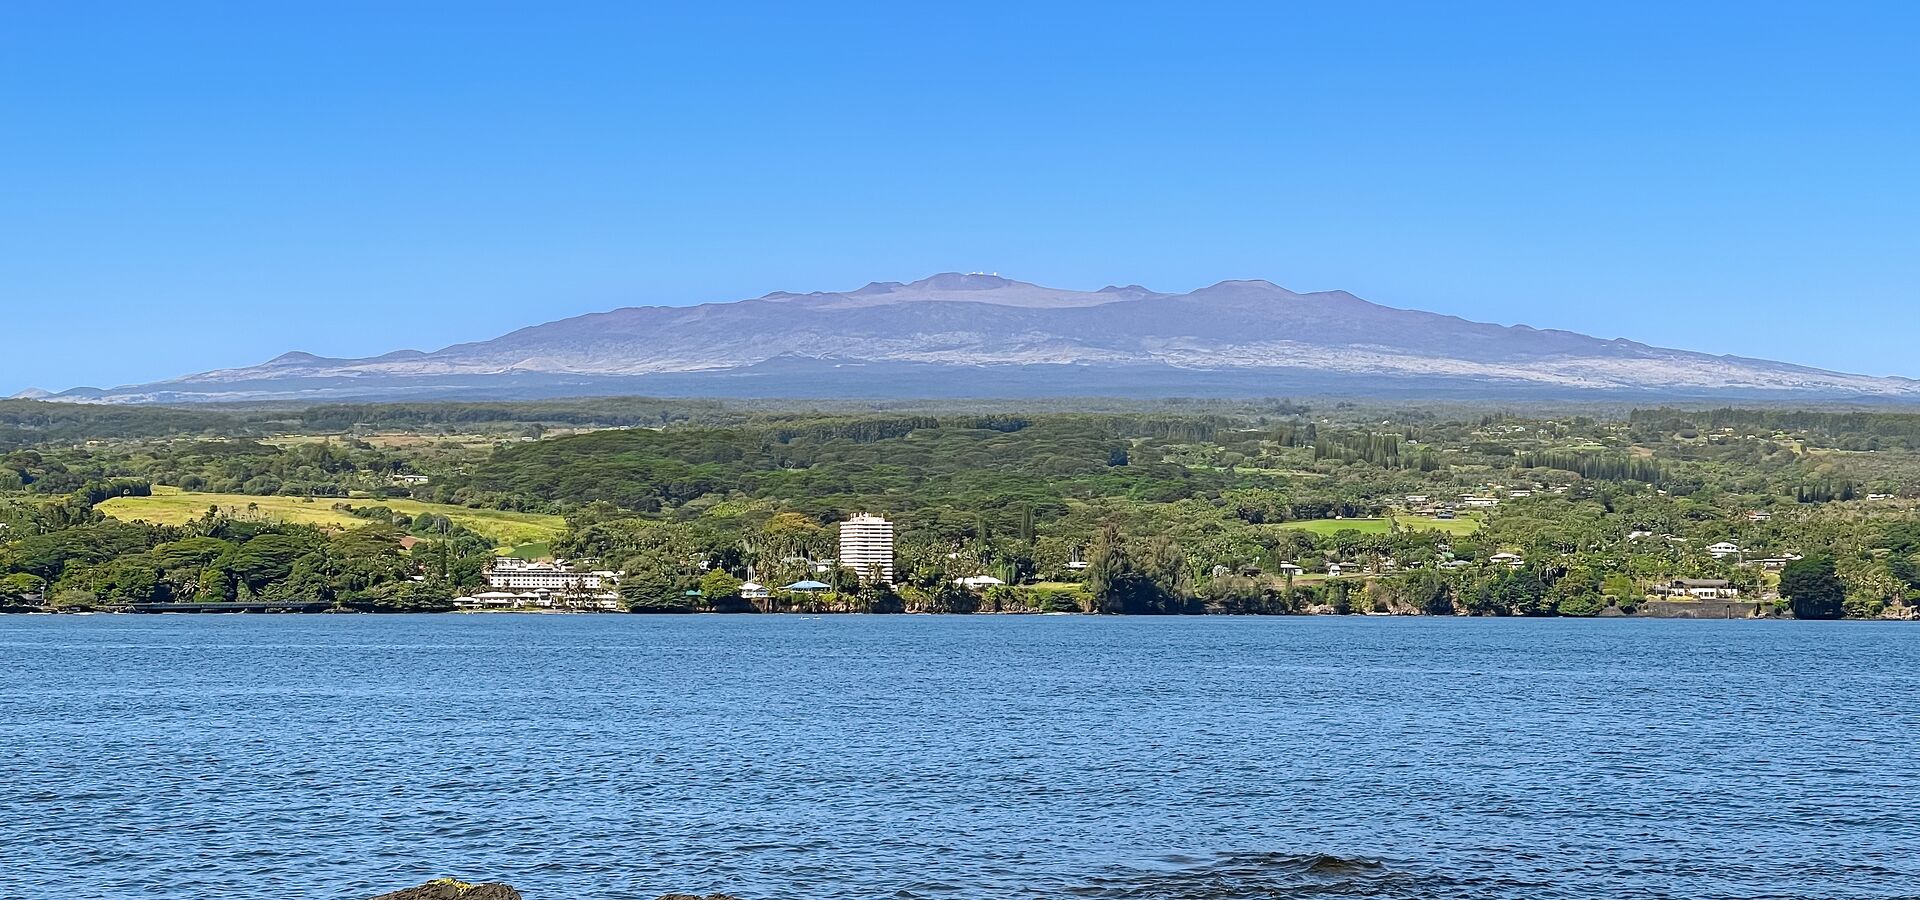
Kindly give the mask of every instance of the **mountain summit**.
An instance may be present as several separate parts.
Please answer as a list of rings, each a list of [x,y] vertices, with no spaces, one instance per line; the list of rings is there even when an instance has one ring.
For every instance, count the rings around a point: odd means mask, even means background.
[[[622,308],[528,327],[488,341],[353,360],[290,352],[262,365],[203,373],[149,385],[69,391],[64,397],[134,402],[465,397],[515,398],[623,393],[729,396],[883,398],[951,396],[1264,396],[1318,394],[1476,399],[1920,399],[1920,381],[1851,375],[1768,361],[1703,354],[1523,326],[1501,326],[1371,303],[1343,291],[1298,293],[1264,280],[1228,280],[1184,294],[1156,292],[1136,285],[1080,291],[1051,288],[984,273],[942,273],[909,283],[877,282],[846,292],[776,293],[734,302]]]

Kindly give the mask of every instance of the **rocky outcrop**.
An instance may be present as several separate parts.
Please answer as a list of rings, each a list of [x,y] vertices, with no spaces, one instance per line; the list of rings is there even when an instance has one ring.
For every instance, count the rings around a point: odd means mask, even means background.
[[[434,880],[418,886],[378,896],[371,900],[523,900],[522,895],[512,887],[496,883],[470,884],[448,878]]]

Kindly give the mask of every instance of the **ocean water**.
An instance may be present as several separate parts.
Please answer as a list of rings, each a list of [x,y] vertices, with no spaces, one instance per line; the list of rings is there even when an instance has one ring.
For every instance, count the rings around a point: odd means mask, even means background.
[[[0,898],[361,898],[444,874],[512,882],[531,900],[650,898],[671,891],[726,891],[753,900],[784,898],[1664,898],[1761,900],[1920,897],[1920,628],[1910,624],[1385,618],[801,617],[447,616],[0,616]]]

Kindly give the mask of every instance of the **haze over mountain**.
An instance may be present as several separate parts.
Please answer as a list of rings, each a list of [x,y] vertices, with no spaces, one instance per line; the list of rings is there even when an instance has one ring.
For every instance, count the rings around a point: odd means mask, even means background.
[[[987,274],[944,273],[910,283],[880,282],[847,292],[777,293],[735,302],[625,308],[561,320],[431,352],[405,350],[365,359],[330,359],[294,351],[257,366],[213,371],[146,385],[66,391],[59,398],[130,402],[527,397],[617,394],[873,398],[1103,395],[1126,396],[1266,396],[1324,394],[1380,397],[1863,400],[1920,400],[1920,381],[1845,374],[1771,361],[1704,354],[1524,326],[1502,326],[1374,304],[1342,291],[1297,293],[1263,280],[1225,281],[1184,294],[1161,293],[1136,285],[1088,291],[1054,289]]]

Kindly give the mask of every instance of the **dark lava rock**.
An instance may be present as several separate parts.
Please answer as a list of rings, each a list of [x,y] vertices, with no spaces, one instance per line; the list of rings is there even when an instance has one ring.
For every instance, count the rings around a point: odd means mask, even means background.
[[[523,900],[521,894],[512,887],[498,883],[469,884],[450,879],[437,879],[419,886],[381,895],[371,900]]]

